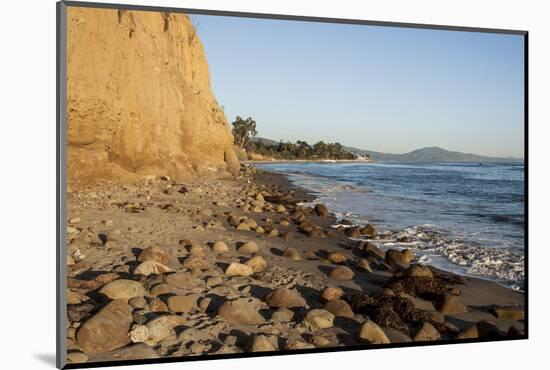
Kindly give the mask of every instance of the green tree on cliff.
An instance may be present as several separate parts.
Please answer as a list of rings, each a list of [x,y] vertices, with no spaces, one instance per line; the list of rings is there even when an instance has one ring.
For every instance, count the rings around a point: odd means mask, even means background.
[[[245,120],[238,115],[235,120],[232,124],[233,128],[232,131],[234,138],[234,143],[240,147],[246,149],[249,143],[251,138],[256,136],[258,132],[257,133],[256,126],[256,122],[250,117]]]

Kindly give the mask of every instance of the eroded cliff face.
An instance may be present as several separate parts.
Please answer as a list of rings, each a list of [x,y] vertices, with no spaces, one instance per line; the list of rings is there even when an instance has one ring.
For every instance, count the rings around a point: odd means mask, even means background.
[[[238,161],[233,149],[233,138],[225,117],[211,90],[208,67],[202,45],[188,16],[181,14],[68,7],[68,76],[67,80],[68,148],[68,181],[72,183],[89,182],[98,179],[132,181],[147,175],[166,175],[176,178],[238,170]]]

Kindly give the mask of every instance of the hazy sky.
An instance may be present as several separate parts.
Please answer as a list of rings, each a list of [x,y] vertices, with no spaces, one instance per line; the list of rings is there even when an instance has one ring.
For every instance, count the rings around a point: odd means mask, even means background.
[[[448,149],[487,155],[523,157],[523,87],[523,36],[303,22],[194,15],[209,63],[214,92],[230,123],[237,115],[255,118],[260,136],[276,140],[305,140],[312,143],[321,140],[377,151],[400,153],[427,146],[438,146]]]

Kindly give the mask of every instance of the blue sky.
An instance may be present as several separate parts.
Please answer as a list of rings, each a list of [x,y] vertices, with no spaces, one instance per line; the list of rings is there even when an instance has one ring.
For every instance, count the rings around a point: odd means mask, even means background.
[[[401,153],[427,146],[438,146],[448,149],[487,155],[523,157],[523,87],[523,36],[382,27],[228,17],[193,15],[209,63],[213,90],[230,123],[237,115],[255,118],[260,136],[274,139],[337,142],[359,148],[387,152]]]

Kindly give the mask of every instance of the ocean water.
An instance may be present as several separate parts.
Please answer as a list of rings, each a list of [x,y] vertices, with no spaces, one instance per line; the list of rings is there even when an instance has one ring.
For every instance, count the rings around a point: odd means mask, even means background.
[[[381,239],[374,242],[382,248],[414,248],[421,263],[428,263],[452,272],[489,279],[523,291],[524,277],[524,166],[520,163],[340,163],[294,163],[257,164],[259,168],[285,174],[294,184],[308,189],[317,195],[317,201],[326,204],[340,218],[345,218],[359,224],[372,223],[381,233]]]

